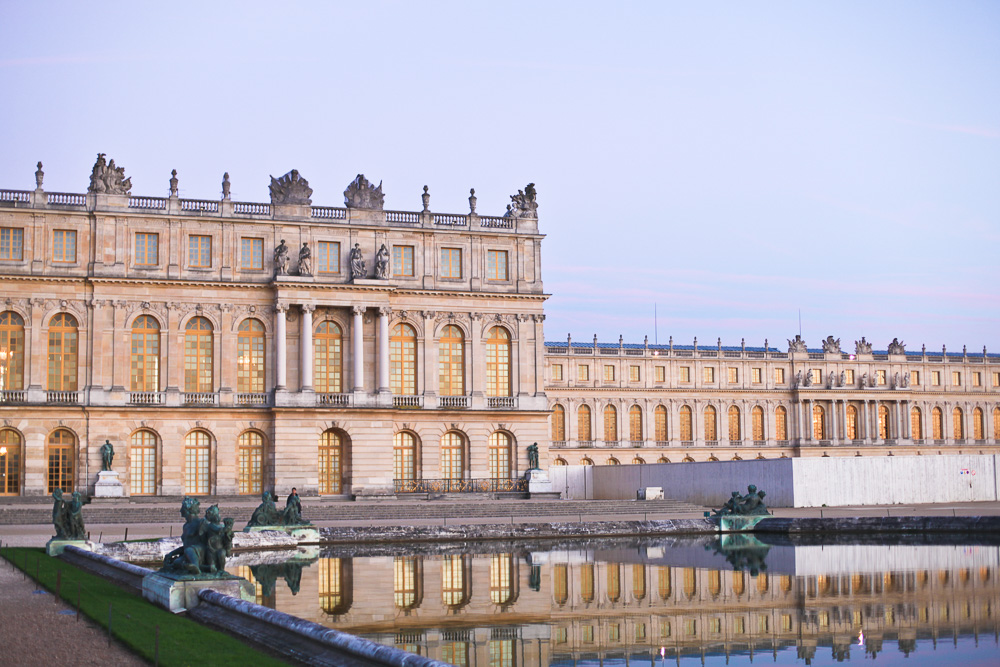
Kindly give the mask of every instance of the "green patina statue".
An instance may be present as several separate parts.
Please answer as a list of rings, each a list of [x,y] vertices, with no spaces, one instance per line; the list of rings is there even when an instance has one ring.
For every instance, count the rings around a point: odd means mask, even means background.
[[[539,469],[539,459],[538,444],[534,443],[527,447],[528,465],[529,469]]]
[[[293,526],[312,525],[301,517],[301,501],[294,487],[286,500],[285,510],[279,511],[275,504],[276,497],[269,491],[263,491],[262,496],[262,502],[254,511],[246,527]]]
[[[160,571],[175,574],[208,577],[229,576],[224,571],[226,557],[232,556],[233,527],[234,519],[230,518],[221,521],[219,507],[215,504],[207,510],[204,518],[200,518],[200,503],[197,499],[185,497],[182,503],[181,513],[185,520],[181,538],[182,546],[168,553],[165,557]]]
[[[752,484],[748,486],[748,492],[744,497],[737,491],[733,491],[729,500],[720,509],[715,511],[715,516],[719,516],[738,515],[743,516],[770,515],[763,500],[766,494],[763,490],[758,491],[756,486]]]
[[[86,540],[87,537],[82,515],[83,500],[80,492],[74,492],[68,501],[60,488],[56,489],[53,493],[54,502],[52,514],[52,520],[56,532],[55,539],[64,540]]]
[[[105,443],[100,448],[100,452],[102,459],[102,471],[111,471],[115,454],[113,445],[106,439]]]

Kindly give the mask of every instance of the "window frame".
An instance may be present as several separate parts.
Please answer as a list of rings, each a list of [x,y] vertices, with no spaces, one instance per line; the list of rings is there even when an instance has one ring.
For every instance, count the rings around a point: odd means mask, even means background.
[[[462,266],[463,262],[463,252],[461,247],[441,247],[438,254],[439,258],[438,272],[440,277],[445,280],[462,280],[464,275]]]
[[[415,277],[415,246],[411,245],[392,245],[392,277],[400,277],[411,278]],[[407,272],[407,262],[409,267]]]
[[[327,275],[336,275],[341,273],[340,248],[341,245],[339,241],[319,240],[317,243],[317,273]],[[333,261],[333,266],[331,269],[331,258]]]
[[[191,269],[212,269],[212,253],[213,239],[212,235],[198,234],[188,234],[188,238],[187,267]],[[202,263],[205,259],[207,254],[207,264]]]
[[[133,254],[133,266],[140,268],[153,268],[159,266],[159,257],[158,253],[159,245],[159,232],[137,231],[134,233]],[[150,261],[150,255],[152,255],[152,261]]]
[[[249,271],[264,271],[264,239],[261,237],[242,236],[240,240],[240,266],[242,270]],[[245,261],[248,255],[248,249],[251,260],[249,264]]]
[[[0,227],[0,261],[7,261],[14,262],[23,261],[24,257],[24,228],[20,227]],[[14,256],[16,248],[16,256]]]
[[[77,261],[77,253],[78,249],[77,244],[77,231],[69,229],[53,229],[52,244],[52,262],[58,264],[75,264]],[[72,241],[72,257],[67,250],[67,241]]]
[[[491,282],[508,282],[510,279],[509,264],[509,254],[507,250],[497,249],[487,249],[487,280]]]

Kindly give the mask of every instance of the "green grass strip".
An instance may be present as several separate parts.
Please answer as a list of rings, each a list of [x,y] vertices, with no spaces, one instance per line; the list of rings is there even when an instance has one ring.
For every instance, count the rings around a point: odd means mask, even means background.
[[[156,628],[159,625],[159,665],[179,665],[283,665],[288,664],[261,652],[230,636],[213,630],[187,618],[173,614],[118,586],[56,558],[49,557],[43,549],[4,547],[0,554],[44,588],[54,593],[57,585],[57,572],[61,571],[60,597],[75,610],[79,589],[80,613],[107,630],[110,604],[112,636],[151,664],[154,660]]]

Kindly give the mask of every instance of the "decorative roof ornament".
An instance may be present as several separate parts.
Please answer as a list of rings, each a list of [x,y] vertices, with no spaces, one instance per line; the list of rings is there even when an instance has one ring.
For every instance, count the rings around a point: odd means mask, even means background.
[[[892,342],[888,346],[888,354],[899,355],[905,354],[905,343],[899,341],[898,338],[894,338]]]
[[[517,219],[524,218],[537,218],[537,204],[536,197],[537,195],[534,183],[529,183],[524,190],[519,190],[517,194],[511,196],[511,203],[503,217],[508,217]]]
[[[384,202],[384,195],[381,181],[377,187],[373,187],[363,174],[358,174],[354,180],[350,183],[344,193],[346,207],[351,208],[374,210],[383,210]]]
[[[860,341],[855,341],[855,354],[872,354],[872,345],[868,342],[864,336],[863,336]]]
[[[131,178],[124,178],[124,168],[116,166],[113,159],[106,163],[104,153],[98,153],[96,161],[92,171],[90,185],[87,192],[93,194],[129,195],[131,190]]]
[[[840,339],[834,339],[832,335],[830,335],[822,342],[823,352],[826,353],[841,353]]]
[[[40,160],[37,164],[37,169],[35,173],[36,189],[41,190],[44,178],[43,165]]]
[[[796,334],[795,338],[788,340],[789,347],[788,350],[789,353],[794,353],[798,352],[803,353],[807,352],[807,346],[805,342],[799,334]]]
[[[311,205],[311,195],[313,191],[309,186],[308,181],[300,175],[297,169],[293,169],[279,179],[271,178],[271,183],[269,187],[272,205]]]

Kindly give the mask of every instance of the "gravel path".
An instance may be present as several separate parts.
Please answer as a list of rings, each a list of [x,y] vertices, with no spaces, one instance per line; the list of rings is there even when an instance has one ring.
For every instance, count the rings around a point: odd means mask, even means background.
[[[82,616],[78,623],[75,614],[59,614],[71,608],[62,602],[54,603],[52,594],[47,591],[35,594],[36,586],[31,579],[27,579],[4,559],[0,559],[0,620],[3,650],[0,662],[10,665],[38,666],[67,665],[120,666],[143,665],[147,663],[114,641],[109,648],[105,631]]]

